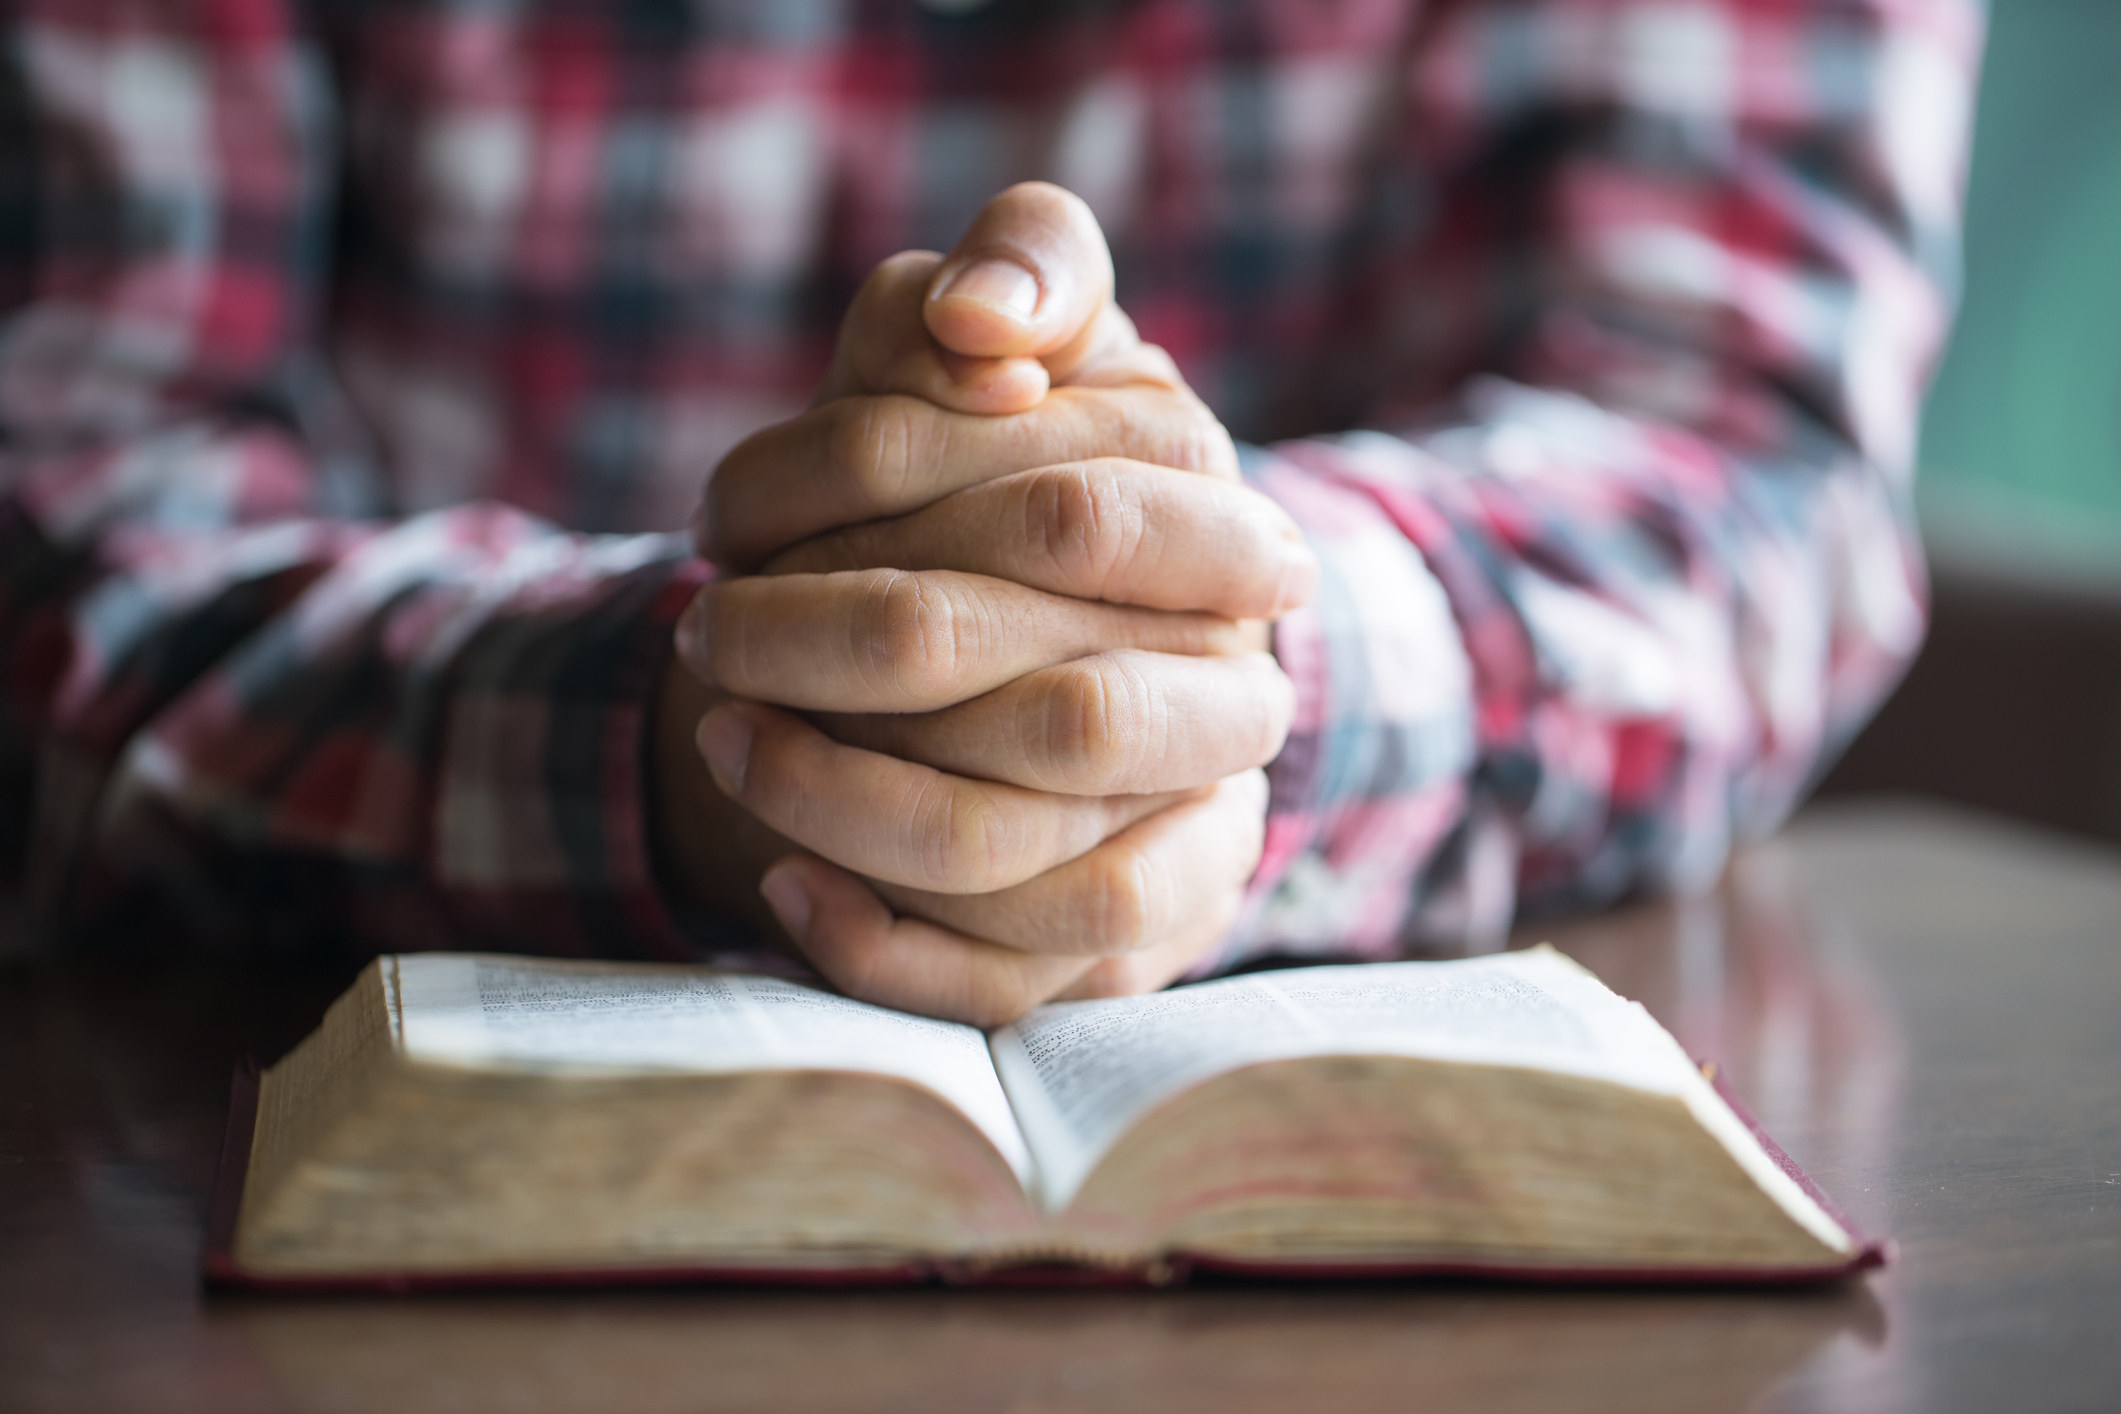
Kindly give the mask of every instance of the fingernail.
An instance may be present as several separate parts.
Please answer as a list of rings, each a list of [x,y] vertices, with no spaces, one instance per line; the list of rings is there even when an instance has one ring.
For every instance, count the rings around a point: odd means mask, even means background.
[[[941,292],[942,296],[973,300],[996,307],[1022,322],[1029,323],[1036,313],[1040,292],[1038,281],[1030,271],[1012,261],[996,259],[985,259],[973,263],[957,273]]]
[[[680,659],[700,677],[711,680],[713,675],[712,648],[712,616],[706,603],[707,591],[703,589],[694,595],[682,613],[674,628],[673,642]]]
[[[785,930],[796,942],[806,939],[812,909],[811,901],[793,869],[776,866],[766,872],[759,884],[760,892]]]
[[[696,742],[722,789],[733,797],[741,794],[753,735],[752,724],[739,709],[725,705],[708,712],[697,727]]]
[[[1316,593],[1319,577],[1319,566],[1315,556],[1308,546],[1299,543],[1285,546],[1277,595],[1276,615],[1288,612],[1309,603]]]

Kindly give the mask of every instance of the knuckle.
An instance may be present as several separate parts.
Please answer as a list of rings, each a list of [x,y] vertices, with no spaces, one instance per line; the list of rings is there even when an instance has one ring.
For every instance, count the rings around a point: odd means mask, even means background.
[[[1156,694],[1142,676],[1118,657],[1105,655],[1067,665],[1047,699],[1038,737],[1049,771],[1103,793],[1129,781],[1159,749],[1156,741]]]
[[[959,680],[965,646],[965,621],[955,597],[922,574],[887,570],[870,581],[850,622],[856,639],[851,646],[853,659],[865,683],[882,698],[928,702],[948,693]]]
[[[1102,464],[1087,464],[1062,468],[1041,479],[1027,509],[1033,522],[1027,529],[1032,545],[1045,557],[1065,584],[1091,596],[1103,597],[1139,553],[1146,536],[1146,521],[1140,499],[1127,481]]]
[[[1234,443],[1228,431],[1208,409],[1190,394],[1180,394],[1183,405],[1179,415],[1168,420],[1166,427],[1167,445],[1160,451],[1166,465],[1232,479],[1238,477],[1238,463]]]
[[[926,808],[916,815],[923,823],[919,833],[920,867],[930,886],[944,892],[981,893],[1012,883],[1024,850],[1023,831],[1015,817],[986,791],[937,782],[926,795]]]
[[[1153,864],[1141,849],[1124,842],[1110,842],[1093,856],[1082,891],[1080,905],[1094,951],[1104,956],[1137,952],[1150,942],[1155,912],[1152,885]]]
[[[916,400],[901,395],[843,398],[830,405],[825,451],[832,474],[853,490],[870,507],[895,508],[904,503],[917,467],[923,465],[927,426]]]
[[[1106,444],[1123,447],[1131,458],[1168,468],[1212,474],[1219,479],[1238,480],[1238,466],[1235,445],[1228,431],[1205,405],[1186,388],[1138,382],[1122,387],[1084,389],[1084,401],[1096,409],[1087,413],[1093,424],[1101,422]]]

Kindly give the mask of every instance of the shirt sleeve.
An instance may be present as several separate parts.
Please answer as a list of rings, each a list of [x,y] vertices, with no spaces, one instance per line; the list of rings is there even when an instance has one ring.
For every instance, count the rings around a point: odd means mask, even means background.
[[[1927,590],[1909,502],[1920,393],[1949,321],[1968,125],[1984,15],[1974,0],[1785,0],[1771,4],[1600,0],[1442,1],[1407,71],[1404,206],[1427,212],[1423,230],[1364,277],[1386,317],[1392,394],[1364,432],[1254,451],[1249,475],[1304,524],[1327,568],[1317,603],[1279,626],[1276,650],[1300,691],[1296,728],[1275,766],[1267,848],[1247,916],[1214,967],[1266,952],[1390,952],[1497,946],[1513,920],[1712,880],[1734,841],[1771,830],[1895,682],[1922,638]]]
[[[690,946],[656,891],[642,809],[644,720],[675,616],[699,576],[673,538],[572,536],[500,505],[467,505],[396,522],[379,515],[375,490],[319,449],[332,411],[313,345],[336,165],[327,66],[282,5],[268,0],[198,0],[185,6],[31,0],[8,34],[9,197],[31,238],[0,250],[0,777],[37,935],[47,943],[129,935],[308,955],[445,945],[677,954]]]

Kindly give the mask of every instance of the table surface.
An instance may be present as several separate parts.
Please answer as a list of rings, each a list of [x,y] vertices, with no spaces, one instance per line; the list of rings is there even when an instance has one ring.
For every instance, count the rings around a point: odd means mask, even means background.
[[[201,1295],[193,1273],[231,1064],[246,1053],[274,1057],[304,1033],[348,978],[133,966],[0,969],[0,1411],[308,1411],[838,1409],[990,1410],[1587,1409],[2121,1410],[2121,855],[1929,805],[1885,803],[1819,809],[1738,865],[1716,895],[1541,930],[1665,1021],[1695,1054],[1716,1058],[1770,1131],[1863,1226],[1898,1239],[1898,1262],[1868,1279],[1814,1292],[1557,1290],[1440,1282],[1329,1287],[1228,1285],[1157,1292],[691,1290],[396,1298],[274,1299]]]

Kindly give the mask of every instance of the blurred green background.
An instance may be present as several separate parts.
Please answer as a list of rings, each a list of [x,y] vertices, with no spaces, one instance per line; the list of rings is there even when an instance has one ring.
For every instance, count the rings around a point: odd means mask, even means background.
[[[1990,40],[1977,117],[1968,215],[1966,282],[1961,315],[1925,417],[1920,503],[1935,555],[2069,575],[2121,579],[2121,0],[1991,0]]]

